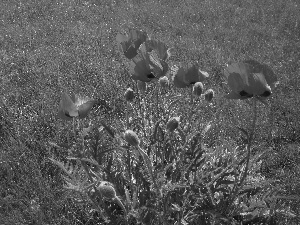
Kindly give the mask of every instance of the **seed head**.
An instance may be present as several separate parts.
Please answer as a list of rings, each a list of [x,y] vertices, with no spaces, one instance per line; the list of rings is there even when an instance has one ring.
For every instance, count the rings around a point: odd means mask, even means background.
[[[197,96],[201,96],[201,95],[203,91],[203,86],[202,82],[196,82],[193,87],[193,94]]]
[[[173,132],[174,130],[178,128],[180,119],[179,117],[174,117],[170,118],[166,125],[167,129],[169,132]]]
[[[128,88],[125,92],[124,96],[125,96],[126,101],[131,102],[133,101],[134,97],[134,93],[132,89],[130,88]]]
[[[97,188],[98,192],[99,190],[100,192],[104,198],[110,199],[114,199],[116,196],[116,192],[114,188],[115,187],[113,187],[107,183],[106,182],[102,182]]]
[[[124,137],[128,144],[132,145],[133,146],[138,146],[140,142],[140,141],[137,135],[134,131],[130,130],[127,130],[125,133]]]
[[[159,78],[159,83],[161,87],[166,88],[169,86],[169,81],[168,77],[164,76]]]
[[[204,94],[205,100],[209,102],[213,99],[214,95],[214,91],[212,89],[208,89]]]

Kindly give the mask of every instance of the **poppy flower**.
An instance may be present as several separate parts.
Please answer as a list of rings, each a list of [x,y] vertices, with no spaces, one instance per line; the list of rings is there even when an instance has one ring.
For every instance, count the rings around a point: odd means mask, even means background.
[[[225,69],[224,74],[227,80],[228,84],[232,91],[228,95],[224,96],[229,99],[239,99],[243,100],[248,98],[257,97],[262,100],[266,98],[271,95],[272,91],[271,90],[276,86],[277,82],[277,78],[271,68],[264,64],[260,64],[260,63],[254,60],[247,60],[242,62],[232,64]]]
[[[189,64],[184,64],[179,67],[177,67],[173,73],[173,77],[174,85],[179,88],[184,88],[189,86],[198,82],[202,82],[209,76],[207,72],[203,71],[200,70],[198,64],[194,64],[188,63]]]
[[[129,36],[118,33],[116,37],[116,41],[118,42],[121,47],[121,49],[124,54],[128,59],[132,59],[133,58],[138,54],[137,50],[139,49],[140,45],[146,41],[147,37],[147,33],[136,29],[129,29],[129,34],[127,35]]]
[[[87,98],[79,98],[79,97],[75,95],[71,95],[71,98],[67,93],[63,93],[62,96],[59,106],[58,116],[62,119],[67,120],[71,120],[76,117],[80,119],[82,119],[86,117],[93,106],[96,102],[97,101]]]
[[[169,49],[166,44],[160,41],[152,39],[149,39],[148,41],[147,39],[145,43],[147,52],[155,51],[160,59],[164,61],[168,60],[168,59],[171,55],[170,51],[170,47]]]
[[[131,60],[130,65],[130,71],[132,79],[141,81],[145,82],[149,82],[153,79],[158,78],[165,75],[167,73],[168,69],[168,64],[158,59],[156,55],[154,53],[149,54],[146,50],[145,44],[142,44],[140,48],[139,49],[139,54],[137,55]]]

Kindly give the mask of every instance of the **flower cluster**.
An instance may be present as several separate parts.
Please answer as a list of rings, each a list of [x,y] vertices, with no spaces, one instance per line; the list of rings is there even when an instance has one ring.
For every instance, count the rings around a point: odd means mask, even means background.
[[[269,66],[265,64],[262,64],[254,60],[247,60],[241,62],[230,64],[224,71],[224,75],[227,80],[228,84],[231,89],[231,91],[228,95],[224,96],[229,99],[238,99],[242,100],[254,97],[263,100],[270,96],[272,93],[272,89],[276,87],[278,81],[277,77]]]
[[[129,65],[130,74],[132,79],[137,81],[137,87],[141,93],[145,93],[147,89],[146,83],[151,81],[157,79],[161,88],[167,88],[170,84],[170,78],[176,88],[183,88],[192,87],[192,93],[196,96],[204,96],[204,99],[209,102],[213,99],[215,94],[213,90],[209,89],[204,92],[203,82],[210,76],[207,72],[200,70],[198,63],[182,63],[178,66],[174,66],[169,70],[168,60],[171,56],[171,49],[164,43],[158,40],[149,38],[146,32],[135,29],[130,29],[127,35],[119,33],[116,38],[122,52],[126,58],[130,60]],[[260,100],[264,100],[272,94],[272,90],[276,87],[278,81],[277,77],[269,66],[258,62],[254,60],[246,60],[241,62],[230,64],[224,71],[224,75],[231,90],[232,91],[224,97],[228,99],[238,99],[242,100],[254,97]],[[68,120],[75,118],[83,119],[87,116],[96,101],[88,98],[80,98],[74,94],[70,96],[63,92],[59,107],[58,115],[61,119]],[[134,100],[134,91],[129,87],[124,94],[126,101],[131,102]]]

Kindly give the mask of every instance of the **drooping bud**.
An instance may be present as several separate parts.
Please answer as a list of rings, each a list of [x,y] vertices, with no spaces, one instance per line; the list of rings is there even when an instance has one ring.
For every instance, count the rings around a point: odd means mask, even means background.
[[[209,102],[213,99],[214,95],[214,91],[212,89],[208,89],[204,94],[205,100]]]
[[[134,131],[130,130],[127,130],[125,133],[124,137],[128,144],[132,145],[133,146],[138,146],[140,142],[140,141],[137,135]]]
[[[125,92],[124,96],[125,96],[126,101],[131,102],[134,100],[134,93],[132,89],[130,88],[128,88]]]
[[[178,128],[180,119],[179,117],[174,117],[170,118],[166,125],[167,129],[169,132],[173,132],[174,130]]]
[[[141,93],[145,93],[147,88],[146,84],[147,83],[139,80],[138,79],[137,84],[138,89]]]
[[[113,187],[106,182],[101,182],[101,183],[97,188],[97,190],[101,193],[104,198],[110,199],[114,199],[116,196],[116,192],[114,188],[115,187]]]
[[[168,77],[164,76],[159,78],[159,83],[161,87],[166,88],[169,86],[169,81]]]
[[[193,87],[193,94],[197,96],[201,96],[201,95],[203,91],[203,86],[202,82],[196,82]]]

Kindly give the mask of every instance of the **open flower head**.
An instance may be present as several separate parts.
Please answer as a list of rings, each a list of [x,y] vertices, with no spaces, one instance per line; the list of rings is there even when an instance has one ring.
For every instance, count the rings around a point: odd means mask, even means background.
[[[254,60],[249,60],[241,62],[232,64],[225,69],[224,74],[225,77],[231,90],[231,91],[228,95],[224,96],[229,99],[239,99],[243,100],[248,98],[257,97],[261,99],[264,99],[271,95],[272,89],[276,86],[277,82],[277,78],[271,68],[264,64],[260,64],[260,63]]]
[[[128,59],[132,59],[133,58],[138,54],[137,50],[139,49],[140,45],[146,41],[147,37],[147,33],[136,29],[129,29],[129,33],[128,35],[124,35],[119,33],[117,34],[116,39],[118,43],[121,47],[121,50]]]
[[[131,60],[130,65],[130,72],[132,79],[141,81],[145,82],[149,82],[153,79],[158,78],[165,75],[167,73],[168,69],[168,64],[158,58],[156,53],[152,52],[150,53],[146,51],[146,47],[143,43],[139,49],[139,53]]]
[[[58,116],[62,119],[67,120],[71,120],[76,117],[80,119],[86,118],[88,114],[93,106],[96,102],[96,101],[89,98],[80,98],[79,96],[75,95],[71,95],[71,98],[67,93],[63,93],[61,99],[59,106]]]
[[[155,51],[160,59],[164,61],[168,60],[168,59],[171,55],[170,51],[170,47],[169,49],[166,44],[161,41],[152,39],[147,39],[145,43],[147,51],[148,52]]]
[[[200,70],[198,64],[193,64],[187,63],[189,64],[184,64],[178,67],[177,68],[173,75],[173,81],[175,86],[179,88],[185,88],[196,83],[197,82],[202,82],[209,76],[207,72],[203,71]]]

